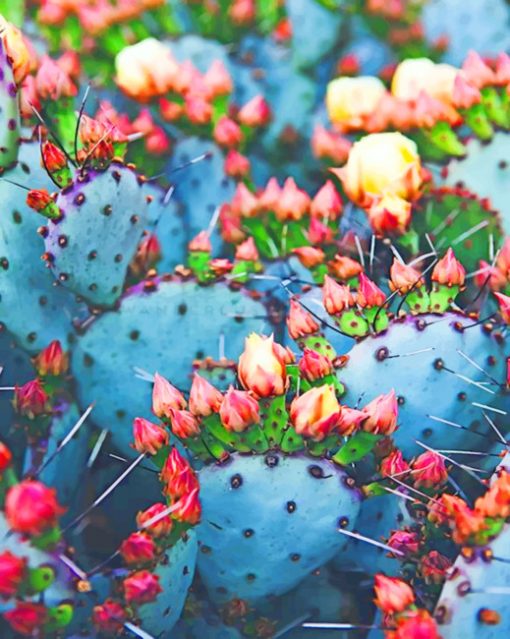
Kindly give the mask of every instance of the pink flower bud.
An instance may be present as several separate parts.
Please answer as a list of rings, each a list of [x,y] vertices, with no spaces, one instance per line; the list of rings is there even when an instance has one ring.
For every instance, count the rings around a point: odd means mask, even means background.
[[[254,0],[233,0],[229,10],[229,16],[234,24],[238,26],[248,26],[255,20],[256,14],[256,8]]]
[[[26,575],[26,568],[27,560],[11,553],[9,550],[0,553],[0,598],[8,599],[16,594],[20,586]]]
[[[500,250],[496,263],[497,266],[505,276],[508,279],[510,279],[510,237],[507,237],[504,241],[503,245]]]
[[[13,630],[21,635],[31,637],[35,636],[48,621],[48,610],[43,604],[20,601],[16,601],[16,607],[4,613],[3,617],[9,624]]]
[[[134,274],[139,275],[145,274],[161,257],[161,247],[157,236],[153,233],[147,233],[142,237],[135,256],[130,265],[130,267]]]
[[[290,409],[290,419],[297,433],[306,437],[312,438],[315,441],[321,441],[335,428],[339,421],[341,413],[341,408],[336,397],[333,386],[328,385],[324,385],[320,387],[311,389],[293,400]]]
[[[502,52],[497,56],[496,71],[496,83],[505,86],[510,84],[510,56],[504,52]]]
[[[220,410],[220,418],[222,423],[226,430],[238,433],[242,432],[252,425],[260,423],[259,406],[258,402],[247,392],[235,390],[231,385],[224,397]]]
[[[275,205],[275,212],[277,217],[280,221],[299,220],[307,213],[310,207],[311,201],[308,195],[302,190],[298,188],[293,178],[288,178],[285,182],[279,198]]]
[[[27,383],[20,387],[16,386],[14,393],[14,405],[15,409],[20,415],[28,417],[32,419],[37,416],[51,413],[51,408],[49,402],[49,397],[44,389],[40,380],[36,379]]]
[[[494,73],[490,68],[483,60],[477,52],[470,50],[462,66],[462,69],[464,76],[470,84],[480,89],[486,86],[492,85],[496,83],[496,78]]]
[[[407,555],[417,554],[420,544],[420,537],[418,533],[414,532],[410,532],[402,530],[392,532],[387,543],[390,547]]]
[[[397,476],[405,473],[410,470],[408,463],[403,458],[402,453],[398,450],[394,450],[380,462],[380,472],[383,477],[388,477]]]
[[[342,201],[331,180],[328,180],[320,190],[316,194],[311,203],[310,211],[312,216],[328,221],[335,220],[341,215],[343,208]]]
[[[156,546],[152,538],[147,534],[143,532],[134,532],[126,539],[122,543],[120,547],[120,553],[127,565],[135,565],[144,564],[154,560],[157,552]]]
[[[435,621],[431,616],[429,612],[425,610],[417,610],[410,616],[403,617],[398,619],[396,632],[392,632],[392,639],[443,639],[439,632]]]
[[[45,141],[42,146],[42,154],[45,166],[50,173],[55,173],[67,167],[67,160],[65,154],[56,145],[49,141]]]
[[[179,501],[174,504],[179,507],[173,512],[173,517],[182,523],[193,525],[197,524],[200,520],[201,514],[201,507],[199,499],[199,492],[198,488],[196,488],[188,494],[182,496]]]
[[[156,503],[144,511],[140,511],[137,515],[136,520],[137,526],[144,529],[156,538],[165,537],[172,531],[173,521],[169,514],[159,519],[154,523],[146,527],[144,525],[158,515],[159,515],[167,509],[166,505],[162,503]]]
[[[345,163],[349,155],[350,148],[352,147],[352,143],[345,137],[340,134],[326,130],[323,126],[317,125],[314,130],[311,142],[313,154],[319,159],[323,158],[331,161],[337,165],[341,165]]]
[[[390,270],[390,277],[389,286],[392,291],[397,291],[402,295],[407,294],[410,290],[414,290],[424,285],[424,281],[418,271],[412,267],[404,264],[395,258]]]
[[[267,125],[271,118],[271,111],[269,106],[265,99],[259,95],[253,98],[241,108],[238,114],[238,120],[242,125],[250,127],[258,127]]]
[[[337,283],[330,277],[326,275],[324,279],[324,283],[322,291],[324,305],[328,313],[332,315],[340,314],[345,310],[354,306],[355,302],[348,286],[344,286]]]
[[[233,89],[233,83],[230,74],[221,60],[214,60],[213,62],[203,77],[204,81],[210,90],[213,98],[222,95],[227,95],[231,93]]]
[[[423,487],[430,488],[443,483],[448,479],[448,474],[445,465],[444,459],[439,455],[432,451],[426,451],[415,459],[412,463],[413,475],[416,487]]]
[[[286,321],[288,331],[291,337],[296,340],[313,334],[319,331],[320,327],[311,314],[304,309],[298,301],[291,299],[289,313]]]
[[[327,357],[311,349],[305,348],[302,358],[300,360],[298,365],[300,373],[307,381],[312,382],[322,379],[333,372],[333,368],[331,360]]]
[[[340,280],[347,281],[358,276],[363,270],[362,265],[358,262],[347,256],[343,256],[338,254],[328,263],[328,267],[331,273]]]
[[[63,351],[59,341],[55,340],[48,345],[35,359],[34,362],[35,367],[39,375],[44,376],[48,375],[59,376],[67,372],[68,368],[68,357]]]
[[[458,73],[454,82],[453,96],[452,100],[455,107],[461,109],[468,109],[475,105],[480,103],[481,99],[481,95],[479,89],[467,82],[464,76]]]
[[[159,419],[170,418],[172,409],[183,409],[187,406],[186,401],[182,394],[163,377],[157,373],[154,374],[154,382],[152,394],[152,411]]]
[[[239,180],[249,176],[251,169],[251,164],[248,158],[234,149],[230,149],[225,157],[224,168],[225,174],[235,179]]]
[[[220,223],[222,239],[226,242],[236,244],[242,241],[247,237],[241,227],[241,220],[239,215],[233,212],[231,206],[228,204],[223,204],[220,209],[219,221]]]
[[[457,260],[451,246],[444,257],[438,261],[433,270],[431,278],[433,281],[443,285],[452,286],[463,286],[465,279],[465,270],[461,263]]]
[[[38,94],[42,99],[54,101],[58,100],[62,97],[73,97],[77,95],[77,89],[68,75],[60,68],[56,62],[47,56],[43,56],[37,72],[35,81]]]
[[[242,132],[238,124],[226,116],[220,117],[215,126],[213,134],[215,141],[221,146],[228,148],[233,148],[238,147],[241,142],[242,142],[243,136]]]
[[[399,579],[388,577],[378,573],[375,577],[375,583],[374,587],[376,596],[375,603],[385,614],[393,614],[402,612],[408,607],[413,604],[415,599],[413,591],[406,583]]]
[[[260,258],[259,254],[254,241],[253,237],[249,237],[249,238],[236,247],[235,259],[245,261],[257,262]]]
[[[250,390],[256,397],[266,397],[284,394],[286,387],[286,371],[285,364],[275,350],[273,336],[265,337],[252,333],[245,341],[245,348],[239,359],[238,368],[238,376],[241,383],[246,390]]]
[[[133,573],[124,580],[123,584],[124,596],[127,603],[139,605],[151,602],[155,600],[159,593],[163,591],[159,583],[159,576],[146,570],[142,570]]]
[[[174,122],[178,120],[183,116],[184,109],[182,105],[167,99],[162,96],[159,100],[159,111],[163,119],[168,122]]]
[[[12,454],[10,450],[4,443],[0,441],[0,478],[5,469],[9,468],[12,462]]]
[[[509,278],[502,272],[498,266],[493,266],[484,260],[480,260],[478,271],[474,277],[475,285],[481,288],[487,285],[491,291],[499,291],[507,286]]]
[[[510,325],[510,296],[505,295],[501,293],[495,292],[494,295],[498,301],[499,307],[499,312],[502,318],[505,323]]]
[[[338,433],[343,436],[349,436],[359,429],[360,424],[365,417],[364,412],[347,406],[342,406],[340,418],[336,428]]]
[[[112,600],[107,600],[102,604],[95,606],[93,610],[92,620],[96,628],[101,632],[114,635],[119,634],[124,628],[124,624],[127,619],[127,615],[123,607],[118,603]]]
[[[420,571],[427,584],[440,584],[444,582],[447,573],[453,563],[446,557],[435,550],[432,550],[421,559],[420,564]]]
[[[209,264],[210,268],[213,272],[216,277],[221,277],[232,271],[234,264],[225,258],[216,258],[211,260]]]
[[[310,223],[307,235],[308,239],[312,246],[317,245],[331,243],[333,240],[333,231],[328,226],[324,224],[313,216],[310,220]]]
[[[211,243],[209,235],[207,231],[202,231],[189,242],[188,247],[189,251],[194,252],[198,252],[211,253],[212,249]]]
[[[242,217],[251,217],[255,216],[258,210],[258,201],[255,195],[246,187],[244,183],[239,183],[231,203],[231,208],[233,213]]]
[[[50,489],[41,482],[33,480],[25,480],[13,486],[8,490],[5,502],[5,513],[9,525],[14,531],[30,535],[39,535],[49,528],[55,527],[59,518],[65,511],[57,501],[55,489]]]
[[[173,409],[170,416],[171,424],[171,428],[174,435],[180,438],[184,438],[194,437],[200,434],[200,426],[195,416],[190,412],[186,410],[177,410]]]
[[[390,435],[397,429],[398,409],[398,405],[396,396],[393,389],[387,395],[380,395],[373,400],[362,409],[366,417],[363,423],[363,431],[371,433],[385,435]]]
[[[277,179],[273,177],[268,182],[265,188],[259,196],[259,206],[261,210],[268,211],[275,211],[282,194],[282,190],[278,183]]]
[[[70,77],[78,81],[81,73],[81,63],[79,54],[75,51],[71,50],[67,50],[56,61],[59,67]]]
[[[164,129],[162,127],[156,126],[150,134],[145,138],[145,145],[146,149],[150,154],[157,155],[163,155],[170,150],[170,140]]]
[[[190,392],[189,403],[190,411],[197,416],[206,417],[219,411],[223,398],[223,394],[209,382],[195,372]]]
[[[322,264],[323,264],[325,257],[324,250],[310,246],[305,246],[301,247],[295,248],[291,252],[296,255],[302,265],[306,268],[313,268]]]
[[[163,428],[143,418],[135,418],[133,424],[134,448],[140,453],[154,455],[164,446],[168,445],[169,441],[169,436],[167,431]]]
[[[386,297],[383,291],[371,280],[363,273],[360,273],[359,278],[359,284],[357,302],[361,308],[369,307],[369,308],[382,306],[386,302]]]
[[[42,212],[49,205],[54,205],[55,203],[53,199],[46,189],[33,189],[28,192],[26,199],[26,204],[31,208],[37,212]]]
[[[185,111],[190,123],[198,125],[207,125],[211,120],[213,112],[212,105],[205,99],[202,96],[194,94],[188,94],[185,99]]]

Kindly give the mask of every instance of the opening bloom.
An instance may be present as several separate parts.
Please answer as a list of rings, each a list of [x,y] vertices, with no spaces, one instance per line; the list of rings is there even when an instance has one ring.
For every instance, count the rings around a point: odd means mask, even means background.
[[[290,419],[297,433],[306,437],[310,437],[316,441],[321,441],[335,428],[339,421],[341,413],[341,408],[338,402],[333,386],[327,384],[317,388],[313,388],[294,399],[290,408]]]
[[[273,336],[267,337],[253,333],[245,340],[245,348],[239,359],[238,370],[238,377],[244,388],[251,391],[258,397],[266,397],[284,394],[286,386],[286,370],[285,363],[279,356],[274,343]]]

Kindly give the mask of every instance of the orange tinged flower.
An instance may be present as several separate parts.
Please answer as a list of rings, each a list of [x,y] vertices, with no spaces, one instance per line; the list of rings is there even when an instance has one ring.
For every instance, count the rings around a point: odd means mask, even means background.
[[[134,448],[140,453],[154,455],[164,446],[168,445],[169,441],[169,436],[167,431],[163,428],[143,418],[135,418],[133,424]]]
[[[301,359],[300,359],[298,367],[301,374],[307,381],[312,382],[322,379],[333,372],[333,366],[331,360],[326,356],[311,349],[305,348]]]
[[[355,305],[355,302],[348,286],[341,285],[336,282],[330,277],[326,275],[324,281],[322,292],[324,306],[329,314],[334,315],[339,314]]]
[[[206,417],[219,411],[223,398],[223,394],[209,382],[195,372],[190,392],[189,403],[190,411],[196,416]]]
[[[412,267],[404,264],[395,258],[390,270],[390,277],[389,286],[392,291],[398,291],[400,295],[404,295],[411,291],[424,285],[424,281],[418,271]]]
[[[245,349],[239,359],[238,370],[238,376],[241,383],[246,390],[250,390],[256,397],[266,397],[284,394],[286,387],[286,374],[285,363],[276,351],[273,336],[267,337],[253,333],[245,340]]]
[[[296,255],[302,265],[306,268],[313,268],[320,265],[324,262],[325,256],[324,252],[322,249],[310,246],[305,246],[301,247],[295,248],[291,252]]]
[[[396,578],[387,577],[381,574],[375,575],[375,583],[374,588],[376,596],[375,603],[385,614],[393,614],[402,612],[407,608],[414,603],[415,598],[412,590],[408,584],[401,580]]]
[[[445,465],[444,459],[439,455],[432,451],[426,451],[415,459],[412,463],[413,476],[416,487],[432,488],[445,482],[448,478],[448,474]]]
[[[57,376],[62,375],[68,371],[68,357],[66,353],[64,353],[59,341],[55,340],[48,345],[43,351],[41,351],[34,361],[35,368],[40,376],[44,376],[48,375]]]
[[[333,386],[329,385],[324,385],[317,388],[313,388],[294,399],[290,408],[290,419],[297,433],[306,437],[312,438],[315,441],[321,441],[336,427],[339,421],[341,413],[341,408],[338,402]]]
[[[171,417],[171,413],[173,409],[185,409],[187,404],[183,395],[161,375],[155,373],[154,378],[154,382],[152,394],[152,409],[154,414],[161,419],[167,419]]]
[[[311,335],[318,332],[320,328],[320,326],[309,312],[304,309],[298,301],[291,299],[289,313],[286,321],[289,334],[295,340]]]
[[[451,246],[445,256],[438,261],[433,270],[431,278],[434,282],[451,287],[452,286],[463,286],[465,279],[465,270],[461,263],[457,260]]]
[[[224,397],[219,413],[221,421],[226,430],[238,433],[242,432],[252,425],[260,422],[259,407],[258,403],[248,392],[235,390],[231,385]]]
[[[363,423],[363,431],[371,433],[385,435],[391,435],[397,429],[398,409],[397,398],[393,389],[387,394],[378,396],[363,408],[363,412],[366,417]]]

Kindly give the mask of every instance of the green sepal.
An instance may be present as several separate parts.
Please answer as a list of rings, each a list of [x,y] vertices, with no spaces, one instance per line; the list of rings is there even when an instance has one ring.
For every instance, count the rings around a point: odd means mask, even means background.
[[[488,86],[481,89],[482,103],[484,108],[490,120],[499,127],[507,129],[509,125],[507,112],[504,104],[496,88]]]
[[[274,30],[278,23],[280,16],[280,9],[279,11],[280,3],[276,0],[256,0],[256,13],[258,21],[258,27],[264,35],[270,34]]]
[[[23,591],[27,593],[34,594],[42,592],[50,586],[54,582],[56,575],[55,570],[50,566],[44,566],[44,565],[37,568],[29,568],[27,577],[23,583]]]
[[[305,439],[300,435],[295,430],[292,425],[288,424],[285,431],[283,438],[280,444],[280,449],[284,452],[289,454],[301,451],[305,449]]]
[[[362,490],[363,494],[368,498],[376,497],[381,496],[387,496],[388,492],[383,486],[381,482],[372,482],[372,483],[365,485]]]
[[[47,632],[55,631],[67,627],[72,621],[74,613],[74,608],[72,604],[68,603],[63,603],[58,606],[54,607],[48,609],[49,619],[44,625],[44,630]]]
[[[54,201],[50,201],[42,210],[38,212],[45,217],[51,220],[56,220],[60,219],[62,215],[60,209]]]
[[[214,126],[222,116],[227,115],[230,96],[227,94],[223,94],[225,95],[220,95],[214,98],[213,103],[212,122]]]
[[[218,414],[213,414],[203,420],[203,426],[211,435],[230,448],[237,451],[247,453],[251,452],[256,453],[265,453],[269,448],[269,444],[263,431],[259,425],[252,425],[241,433],[231,432],[224,427]]]
[[[368,322],[357,309],[347,309],[335,317],[334,316],[335,322],[342,332],[351,337],[364,337],[370,333],[370,327]]]
[[[482,104],[476,104],[461,112],[466,123],[479,139],[486,141],[490,140],[494,134],[494,130],[491,124],[486,111]]]
[[[388,309],[375,306],[373,307],[368,307],[364,308],[364,314],[370,325],[372,331],[376,333],[380,333],[387,329],[389,325],[390,321],[387,310]]]
[[[310,387],[320,387],[326,385],[331,385],[334,387],[335,393],[341,396],[345,394],[345,387],[340,380],[336,376],[335,372],[334,372],[320,379],[318,379],[310,383]]]
[[[327,452],[333,450],[337,450],[339,446],[339,435],[332,434],[327,437],[321,441],[315,441],[312,439],[306,439],[306,447],[309,454],[316,457],[320,457],[324,458]]]
[[[314,282],[318,284],[323,284],[325,275],[329,274],[328,273],[328,268],[326,264],[321,264],[311,269],[311,272]]]
[[[198,283],[205,283],[211,281],[214,277],[214,276],[210,268],[210,253],[205,251],[191,251],[188,256],[188,265],[197,279]]]
[[[459,286],[450,286],[433,282],[433,289],[430,295],[430,312],[441,314],[447,311],[455,300],[460,290]]]
[[[309,335],[303,338],[298,338],[297,343],[301,349],[308,348],[328,357],[332,362],[337,357],[337,353],[329,341],[321,334],[312,334],[314,335]]]
[[[31,545],[41,550],[45,550],[54,547],[61,539],[61,532],[58,525],[45,531],[39,536],[35,536],[31,538]]]
[[[263,429],[270,446],[279,446],[283,440],[287,427],[289,418],[286,407],[286,399],[285,394],[271,398],[262,398],[259,403],[261,408],[261,413]]]
[[[280,256],[277,245],[273,237],[268,232],[268,228],[264,221],[258,217],[252,217],[243,219],[243,226],[247,233],[247,234],[252,236],[259,252],[265,259],[276,259]]]
[[[249,260],[238,260],[235,264],[231,272],[231,281],[241,283],[246,283],[250,278],[250,274],[256,273],[260,273],[263,269],[261,263]]]
[[[335,463],[344,466],[360,460],[369,454],[374,448],[379,440],[382,439],[382,436],[362,431],[359,431],[351,437],[347,441],[332,458]]]
[[[450,124],[441,120],[435,124],[427,133],[430,140],[436,147],[450,156],[461,157],[466,154],[466,147],[460,140]]]
[[[499,535],[505,525],[505,520],[501,518],[493,518],[487,517],[484,522],[486,527],[484,530],[478,532],[475,537],[474,543],[478,546],[483,546],[487,545],[490,541]]]
[[[428,293],[424,285],[411,290],[405,297],[405,299],[411,313],[414,314],[423,314],[429,312],[430,304],[430,298]]]

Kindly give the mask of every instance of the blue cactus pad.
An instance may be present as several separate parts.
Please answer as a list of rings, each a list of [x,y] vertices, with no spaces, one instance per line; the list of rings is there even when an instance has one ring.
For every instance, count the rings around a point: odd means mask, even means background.
[[[86,333],[78,341],[72,357],[72,370],[78,382],[78,394],[84,406],[97,400],[93,418],[100,426],[111,430],[115,444],[128,451],[132,438],[131,422],[135,416],[150,416],[151,384],[136,377],[136,367],[152,374],[158,372],[170,379],[178,388],[189,387],[193,360],[218,354],[220,335],[225,337],[225,357],[236,358],[243,349],[245,336],[251,332],[267,330],[265,306],[241,292],[232,291],[222,283],[205,288],[190,282],[170,281],[161,283],[145,292],[143,283],[123,299],[118,311],[106,313],[94,321]],[[109,401],[99,401],[107,389]]]
[[[397,445],[407,457],[422,451],[416,440],[434,448],[460,448],[468,450],[478,450],[489,447],[491,440],[437,420],[445,420],[485,435],[495,437],[483,414],[483,409],[473,403],[508,409],[509,397],[495,382],[502,384],[505,379],[506,353],[505,343],[495,334],[489,334],[474,320],[457,313],[448,313],[443,316],[425,315],[394,321],[386,332],[375,337],[368,337],[352,348],[345,368],[340,370],[339,375],[347,390],[346,403],[351,406],[369,401],[378,395],[394,389],[399,399],[399,427],[394,436]],[[488,373],[483,373],[463,356],[468,357]],[[503,416],[501,426],[508,425],[507,417]]]
[[[35,372],[31,363],[29,356],[16,345],[11,335],[4,331],[0,332],[0,369],[2,369],[0,375],[0,385],[8,387],[16,385],[20,386],[35,377]],[[14,415],[14,411],[12,405],[12,394],[6,391],[0,393],[0,433],[2,437],[5,437],[11,428]]]
[[[78,171],[73,184],[59,193],[56,202],[63,215],[62,220],[48,222],[48,234],[45,240],[46,251],[52,256],[52,262],[56,277],[69,288],[96,306],[111,306],[121,295],[128,265],[135,253],[147,220],[147,204],[136,175],[132,170],[114,162],[108,170],[101,172],[90,170]]]
[[[6,168],[10,167],[16,159],[20,138],[20,127],[18,107],[17,87],[14,81],[11,65],[7,56],[3,42],[4,41],[0,41],[0,172]]]
[[[43,219],[25,204],[26,192],[13,184],[0,180],[0,196],[2,203],[2,214],[0,218],[0,317],[2,322],[25,349],[32,353],[38,352],[54,339],[59,339],[64,345],[73,331],[72,319],[81,313],[80,306],[72,295],[57,281],[41,259],[44,250],[44,242],[36,232]],[[5,177],[29,188],[45,188],[51,191],[53,186],[45,171],[40,166],[40,154],[38,144],[21,144],[18,162],[14,168],[6,173]]]
[[[298,456],[290,458],[270,452],[267,456],[245,457],[235,454],[227,464],[208,467],[200,471],[202,522],[198,529],[199,545],[198,569],[211,597],[220,603],[237,597],[252,602],[263,600],[270,595],[280,595],[299,584],[310,572],[329,561],[345,544],[347,538],[338,531],[339,527],[352,528],[359,509],[360,493],[345,483],[346,473],[327,461]]]
[[[197,553],[197,541],[195,531],[189,530],[185,539],[181,539],[169,550],[165,554],[164,563],[160,563],[154,572],[159,576],[159,583],[163,590],[158,596],[154,602],[141,606],[139,611],[140,625],[143,630],[160,639],[170,639],[174,636],[172,632],[174,626],[180,618],[189,589],[194,576]]]

